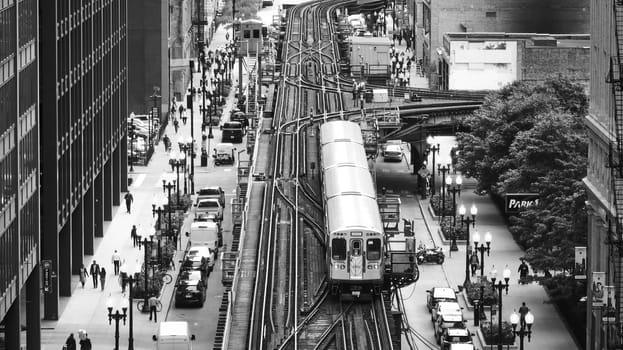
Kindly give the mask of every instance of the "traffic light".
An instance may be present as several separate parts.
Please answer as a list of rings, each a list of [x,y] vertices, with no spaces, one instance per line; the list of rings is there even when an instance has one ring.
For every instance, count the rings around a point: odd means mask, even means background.
[[[131,140],[133,140],[135,136],[136,129],[136,125],[135,127],[134,123],[132,118],[130,121],[130,124],[128,128],[128,133],[130,137]]]

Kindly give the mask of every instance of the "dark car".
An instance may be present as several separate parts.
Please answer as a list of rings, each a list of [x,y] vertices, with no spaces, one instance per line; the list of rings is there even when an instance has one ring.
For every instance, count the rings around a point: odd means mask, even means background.
[[[180,280],[178,281],[196,280],[200,281],[203,285],[204,289],[207,289],[208,283],[207,277],[199,271],[197,270],[181,270],[178,279]]]
[[[450,350],[452,344],[473,344],[472,335],[467,328],[447,328],[443,330],[441,337],[441,350]]]
[[[175,307],[186,306],[203,306],[206,298],[206,290],[203,283],[199,280],[180,280],[176,286],[175,297]]]
[[[454,290],[450,288],[444,287],[435,287],[430,290],[427,290],[427,306],[429,313],[436,307],[438,302],[456,302],[458,301]]]

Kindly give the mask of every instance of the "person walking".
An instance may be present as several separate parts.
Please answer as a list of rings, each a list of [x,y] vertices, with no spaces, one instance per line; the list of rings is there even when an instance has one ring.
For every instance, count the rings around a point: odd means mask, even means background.
[[[76,350],[76,341],[73,333],[70,333],[69,337],[66,339],[65,346],[64,348],[67,350]]]
[[[121,258],[117,250],[114,250],[114,251],[112,255],[111,260],[114,266],[114,274],[117,275],[119,274],[119,270]]]
[[[122,293],[125,293],[126,287],[129,281],[127,273],[124,271],[122,271],[119,278],[121,283],[122,291]]]
[[[152,320],[152,316],[153,314],[154,322],[157,323],[157,304],[158,300],[155,296],[151,296],[148,301],[150,315],[149,318],[150,322]]]
[[[129,190],[125,195],[124,197],[126,205],[127,213],[131,213],[131,207],[133,200],[133,196]]]
[[[90,267],[90,274],[92,277],[94,289],[98,287],[98,279],[100,271],[100,267],[96,262],[94,259]]]
[[[131,230],[131,237],[133,244],[134,249],[137,246],[138,242],[138,237],[136,225],[133,225],[132,229]],[[139,244],[139,248],[140,250],[140,246]]]
[[[86,279],[89,275],[86,268],[85,268],[83,264],[82,263],[79,272],[79,278],[82,285],[82,288],[84,288],[86,281]]]
[[[173,123],[174,125],[175,133],[177,134],[179,127],[179,122],[176,118]]]
[[[479,260],[478,256],[476,252],[473,252],[470,258],[471,274],[473,277],[476,273],[477,268],[478,270],[479,264]]]
[[[100,286],[102,291],[103,291],[105,287],[106,277],[107,272],[106,271],[104,267],[101,267],[99,275],[100,277]]]
[[[90,350],[92,349],[92,345],[87,333],[84,333],[84,339],[81,339],[79,343],[80,343],[80,350]]]
[[[167,134],[165,134],[163,138],[163,143],[165,148],[165,152],[169,152],[170,150],[170,140]]]
[[[524,259],[522,259],[521,262],[520,267],[519,265],[518,271],[520,274],[519,284],[524,283],[524,281],[527,277],[529,270],[529,268]]]
[[[530,310],[526,305],[526,303],[522,301],[522,305],[519,309],[520,319],[520,325],[521,329],[524,329],[526,325],[525,317],[526,315]]]

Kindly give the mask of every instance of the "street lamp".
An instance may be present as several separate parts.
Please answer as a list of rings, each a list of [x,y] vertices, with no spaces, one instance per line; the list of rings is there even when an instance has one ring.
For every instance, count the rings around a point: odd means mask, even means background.
[[[208,113],[208,123],[209,127],[208,136],[210,139],[214,138],[212,128],[212,106],[211,108],[212,103],[209,98],[206,102],[206,106]],[[208,90],[213,99],[214,94],[213,89],[214,88],[210,87],[209,86]],[[216,106],[214,106],[215,111],[214,112],[216,115]]]
[[[134,149],[135,129],[134,119],[135,115],[133,111],[130,115],[130,125],[128,135],[129,133],[130,139],[130,149],[131,147],[130,156],[130,171],[133,172],[134,170],[133,165],[134,153]]]
[[[143,245],[144,251],[144,266],[143,270],[144,274],[144,302],[142,312],[144,313],[149,311],[148,301],[149,297],[148,279],[149,257],[151,254],[151,249],[153,241],[153,233],[150,233],[143,238],[143,241],[138,241]]]
[[[152,203],[152,217],[155,217],[156,214],[158,214],[157,223],[157,230],[160,231],[160,235],[158,237],[158,248],[157,252],[158,258],[159,263],[162,263],[162,258],[161,243],[160,238],[162,235],[161,215],[164,211],[163,206],[164,208],[164,204],[162,200],[157,205],[156,203]]]
[[[503,272],[503,276],[504,282],[500,279],[496,285],[497,276],[497,272],[493,266],[491,273],[492,288],[498,292],[498,342],[497,346],[498,350],[503,350],[502,339],[502,292],[504,289],[507,295],[508,292],[509,283],[511,272],[507,265]]]
[[[194,62],[190,60],[191,82],[191,90],[193,91],[187,99],[187,108],[190,109],[191,113],[191,133],[190,137],[194,140],[194,116],[193,107],[194,89],[192,89],[193,72],[194,68]],[[191,192],[195,193],[194,192],[194,162],[192,158],[191,160]]]
[[[429,146],[429,149],[432,154],[432,162],[431,189],[431,193],[434,194],[435,192],[435,153],[439,153],[440,147],[440,146],[437,142],[436,146],[434,143],[435,141],[433,136],[429,135],[427,138],[427,142]]]
[[[448,175],[445,180],[447,188],[447,191],[452,194],[453,202],[453,211],[455,212],[453,216],[453,226],[456,225],[456,195],[460,196],[461,187],[462,183],[462,179],[461,175],[456,176],[455,181],[454,179],[455,184],[453,186],[453,179],[452,177]],[[456,247],[456,242],[454,244]]]
[[[449,172],[450,168],[450,164],[449,164],[442,166],[440,165],[442,164],[438,164],[438,171],[442,173],[442,185],[440,189],[440,190],[442,197],[442,221],[445,217],[445,199],[446,179],[446,173]]]
[[[128,274],[126,270],[126,264],[122,265],[120,270],[122,274],[127,274],[128,278],[129,292],[129,300],[128,304],[129,314],[129,327],[128,346],[128,350],[134,350],[133,337],[133,285],[136,281],[136,275],[139,271],[131,271],[133,272]]]
[[[122,321],[125,326],[126,316],[127,318],[128,300],[123,298],[121,305],[122,312],[117,308],[113,314],[114,304],[110,296],[107,301],[106,306],[108,310],[108,315],[109,325],[111,325],[113,320],[115,320],[115,345],[114,350],[119,350],[119,321],[123,320]]]
[[[170,163],[172,164],[176,171],[176,182],[177,202],[179,206],[179,202],[180,203],[179,174],[180,167],[182,167],[185,161],[185,155],[182,153],[177,152],[175,153],[171,152],[173,153],[170,156]]]
[[[155,116],[154,113],[158,110],[157,107],[157,99],[161,97],[162,96],[157,93],[160,91],[160,87],[154,85],[153,90],[153,94],[149,97],[153,99],[153,108],[151,114],[150,112],[149,133],[149,145],[150,151],[153,147],[152,129],[151,131],[152,124],[151,126],[152,122],[154,116],[158,118],[159,120],[159,115]]]
[[[485,244],[479,244],[480,240],[480,234],[476,231],[473,238],[475,250],[480,252],[481,277],[485,276],[484,275],[484,252],[486,251],[488,257],[490,253],[490,247],[492,239],[491,232],[487,231],[484,236]]]
[[[528,342],[530,342],[531,336],[532,331],[531,330],[532,325],[534,321],[534,316],[529,310],[525,316],[525,325],[523,322],[520,326],[520,328],[517,332],[516,328],[520,320],[520,316],[514,311],[510,316],[510,321],[512,325],[513,329],[513,333],[515,337],[519,335],[520,342],[520,346],[519,350],[524,350],[524,337],[528,337]]]
[[[169,176],[165,176],[162,181],[163,181],[163,190],[168,190],[168,219],[167,232],[166,236],[170,239],[172,235],[171,229],[172,225],[172,215],[171,194],[171,190],[176,187],[175,186],[175,180],[170,178]]]
[[[465,278],[464,285],[468,284],[470,279],[469,262],[469,256],[470,236],[470,225],[475,228],[475,221],[477,213],[477,209],[475,205],[476,204],[472,204],[470,211],[471,219],[469,216],[465,217],[466,213],[466,209],[464,205],[459,206],[459,213],[461,217],[461,225],[466,224],[467,231],[466,244],[466,257],[465,274]]]

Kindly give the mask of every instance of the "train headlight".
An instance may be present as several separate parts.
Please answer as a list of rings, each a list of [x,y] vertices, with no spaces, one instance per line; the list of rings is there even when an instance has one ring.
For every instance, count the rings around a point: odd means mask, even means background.
[[[346,265],[342,263],[334,263],[334,269],[338,269],[343,270],[346,268]]]
[[[344,264],[340,264],[340,269],[342,270],[346,269],[346,265]]]
[[[377,264],[368,264],[367,267],[368,270],[378,269],[379,267],[379,265]]]

